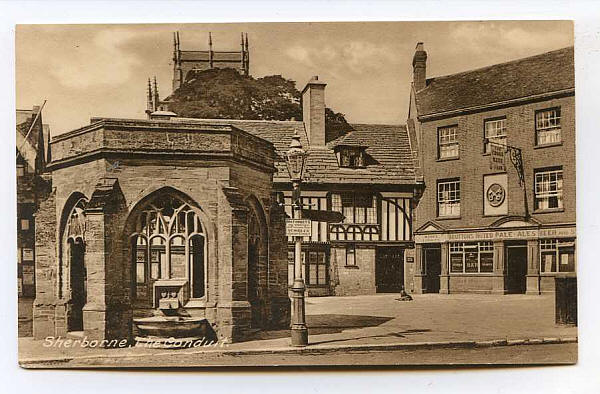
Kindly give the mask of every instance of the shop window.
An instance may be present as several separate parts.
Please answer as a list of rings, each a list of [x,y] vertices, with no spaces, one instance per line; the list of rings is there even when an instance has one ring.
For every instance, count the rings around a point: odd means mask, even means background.
[[[542,273],[575,272],[575,243],[573,239],[568,240],[558,239],[544,239],[540,241],[540,268]]]
[[[452,126],[442,127],[438,128],[438,159],[457,158],[459,155],[459,146],[457,134],[457,125]]]
[[[438,181],[437,187],[438,211],[438,217],[451,217],[460,216],[460,180],[445,180],[443,181]]]
[[[535,210],[562,209],[563,207],[563,172],[561,167],[535,171]]]
[[[493,259],[494,255],[493,248],[493,243],[489,241],[481,241],[483,242],[471,243],[456,242],[449,245],[450,257],[450,273],[489,273],[493,272]]]
[[[346,266],[351,267],[355,267],[356,265],[355,249],[355,245],[353,244],[348,244],[346,247]]]
[[[507,136],[506,127],[506,121],[505,117],[500,119],[492,119],[484,121],[484,136],[485,140],[484,153],[490,153],[491,151],[490,143],[494,143],[504,145],[506,145]]]
[[[537,111],[535,115],[536,144],[541,145],[559,143],[561,142],[561,115],[560,108],[553,108]]]

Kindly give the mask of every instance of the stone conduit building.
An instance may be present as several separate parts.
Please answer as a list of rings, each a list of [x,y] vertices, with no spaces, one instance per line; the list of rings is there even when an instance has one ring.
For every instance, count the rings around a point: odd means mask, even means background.
[[[34,303],[34,336],[38,339],[80,330],[91,339],[120,339],[133,337],[132,318],[151,315],[155,307],[153,284],[158,280],[181,280],[185,285],[184,309],[190,316],[207,318],[222,339],[239,340],[252,328],[287,328],[289,324],[289,301],[287,293],[287,244],[283,209],[277,205],[273,185],[275,151],[271,143],[230,125],[202,124],[184,121],[93,118],[90,125],[53,138],[51,142],[52,159],[47,168],[51,173],[52,183],[44,191],[36,217],[36,297]]]
[[[407,126],[415,142],[413,147],[418,157],[416,168],[417,178],[426,185],[414,216],[416,259],[412,287],[415,292],[436,292],[445,293],[464,292],[537,294],[554,291],[554,277],[562,275],[574,275],[576,271],[575,142],[575,95],[573,46],[526,58],[447,76],[426,78],[427,54],[420,43],[413,57],[413,80]],[[511,160],[510,152],[504,152],[506,144],[521,150],[523,183]],[[493,152],[493,144],[500,148],[499,156]]]

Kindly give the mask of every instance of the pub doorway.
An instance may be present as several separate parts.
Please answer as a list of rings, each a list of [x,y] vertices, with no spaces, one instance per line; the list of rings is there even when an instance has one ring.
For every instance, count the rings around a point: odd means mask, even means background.
[[[404,249],[399,247],[378,247],[376,250],[376,265],[375,269],[376,273],[376,293],[393,293],[401,291],[404,281],[404,271],[403,267],[404,263]]]
[[[525,243],[505,244],[506,256],[506,291],[510,294],[525,294],[526,290],[527,258],[527,248]]]
[[[441,248],[423,248],[425,277],[424,278],[424,293],[439,293],[440,287],[441,261]]]

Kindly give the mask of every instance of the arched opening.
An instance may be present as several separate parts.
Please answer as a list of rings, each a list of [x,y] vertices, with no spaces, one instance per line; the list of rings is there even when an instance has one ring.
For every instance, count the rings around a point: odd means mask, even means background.
[[[133,232],[130,236],[131,256],[134,283],[133,296],[138,307],[154,307],[153,290],[154,282],[161,279],[182,279],[187,281],[189,286],[189,294],[191,298],[203,298],[206,294],[206,233],[195,209],[182,198],[167,191],[156,194],[141,204],[134,213],[133,219],[135,223]]]
[[[67,317],[67,331],[83,331],[83,309],[87,301],[87,273],[85,261],[85,244],[84,237],[86,225],[85,214],[84,210],[86,201],[80,198],[76,203],[69,216],[66,226],[66,247],[68,259],[69,271],[69,286],[70,296],[69,307],[70,311]]]
[[[247,219],[248,231],[248,256],[247,281],[248,301],[250,305],[251,313],[251,328],[264,328],[266,316],[265,304],[267,280],[268,248],[267,224],[262,207],[257,199],[253,195],[246,200],[249,207]]]
[[[248,301],[251,307],[251,327],[256,328],[260,327],[262,322],[261,313],[261,308],[259,274],[259,267],[260,263],[259,259],[260,251],[260,228],[254,210],[250,209],[248,216]]]

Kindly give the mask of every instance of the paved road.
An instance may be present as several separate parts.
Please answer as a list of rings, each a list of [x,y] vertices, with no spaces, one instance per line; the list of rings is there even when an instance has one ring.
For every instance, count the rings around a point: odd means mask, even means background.
[[[247,367],[255,365],[299,366],[366,365],[396,365],[485,364],[519,364],[534,363],[538,364],[559,363],[574,363],[577,359],[577,343],[551,344],[489,347],[481,348],[447,348],[366,352],[336,352],[332,353],[299,355],[293,354],[234,355],[220,354],[177,354],[166,356],[153,356],[149,358],[132,357],[112,359],[74,360],[68,363],[38,364],[34,367],[88,367],[93,366],[104,367],[139,367],[144,368],[171,367],[218,366],[240,366]]]

